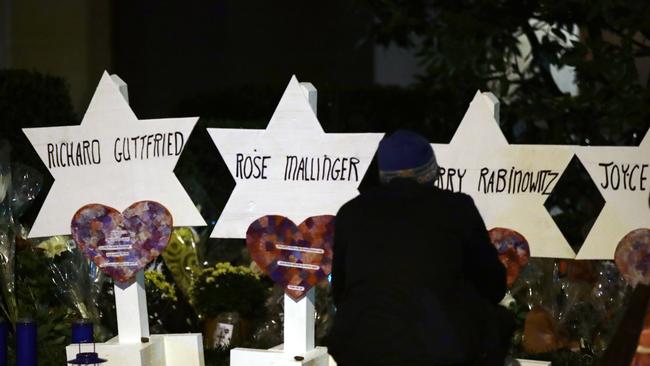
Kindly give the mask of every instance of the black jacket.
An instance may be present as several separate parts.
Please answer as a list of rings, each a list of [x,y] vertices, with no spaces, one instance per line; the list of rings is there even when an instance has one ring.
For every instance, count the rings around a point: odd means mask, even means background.
[[[411,180],[397,179],[386,185],[360,195],[343,206],[337,215],[332,276],[332,292],[337,311],[328,342],[330,352],[339,363],[355,365],[405,364],[409,362],[444,365],[476,359],[479,353],[490,347],[488,338],[497,336],[490,330],[494,317],[491,311],[506,293],[505,267],[499,262],[496,250],[490,243],[484,223],[471,198],[466,195],[423,186]]]

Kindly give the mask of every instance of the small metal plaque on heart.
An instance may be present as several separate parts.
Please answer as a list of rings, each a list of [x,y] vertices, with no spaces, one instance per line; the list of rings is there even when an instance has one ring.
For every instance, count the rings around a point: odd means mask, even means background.
[[[310,217],[297,226],[289,219],[282,216],[270,215],[259,218],[250,225],[247,231],[247,246],[252,258],[262,270],[269,275],[274,282],[282,285],[286,294],[297,301],[304,297],[311,288],[326,278],[331,273],[333,256],[332,249],[334,233],[335,216],[327,215]]]
[[[105,273],[109,275],[118,282],[125,282],[129,280],[158,256],[165,248],[169,241],[173,226],[172,216],[166,208],[157,202],[149,201],[141,201],[133,204],[121,213],[113,208],[99,204],[91,204],[84,206],[77,211],[73,217],[71,225],[72,237],[85,256],[90,259]]]

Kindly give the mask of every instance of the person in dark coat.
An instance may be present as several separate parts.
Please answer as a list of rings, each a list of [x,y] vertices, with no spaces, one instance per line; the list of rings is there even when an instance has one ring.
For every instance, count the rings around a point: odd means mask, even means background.
[[[408,131],[398,131],[380,142],[378,153],[381,186],[358,196],[344,205],[337,214],[333,251],[332,292],[336,313],[328,341],[329,352],[340,366],[365,365],[503,365],[514,320],[506,320],[505,332],[501,323],[505,309],[497,305],[506,293],[506,271],[489,239],[484,223],[470,196],[434,188],[433,184],[439,170],[431,146],[424,137]]]

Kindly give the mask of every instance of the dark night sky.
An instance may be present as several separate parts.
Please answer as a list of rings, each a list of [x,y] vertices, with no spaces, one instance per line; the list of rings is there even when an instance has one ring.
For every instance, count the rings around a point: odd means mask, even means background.
[[[294,0],[279,2],[245,2],[230,0],[208,5],[202,2],[115,2],[113,43],[114,72],[128,81],[132,107],[142,119],[174,114],[179,103],[189,98],[221,89],[242,86],[268,86],[284,88],[293,72],[301,81],[309,81],[320,87],[344,85],[349,88],[370,85],[373,77],[373,44],[365,39],[370,21],[368,17],[351,6],[349,1],[340,0],[315,3]]]

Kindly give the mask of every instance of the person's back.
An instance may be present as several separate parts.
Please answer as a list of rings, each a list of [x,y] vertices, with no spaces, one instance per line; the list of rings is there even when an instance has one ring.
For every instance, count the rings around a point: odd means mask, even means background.
[[[340,365],[441,365],[459,363],[477,359],[486,346],[486,339],[497,337],[487,325],[494,320],[490,306],[502,298],[505,291],[505,269],[498,260],[496,250],[491,246],[482,220],[469,196],[437,189],[400,174],[384,185],[361,195],[344,205],[337,215],[332,289],[337,312],[329,343],[330,351]]]

